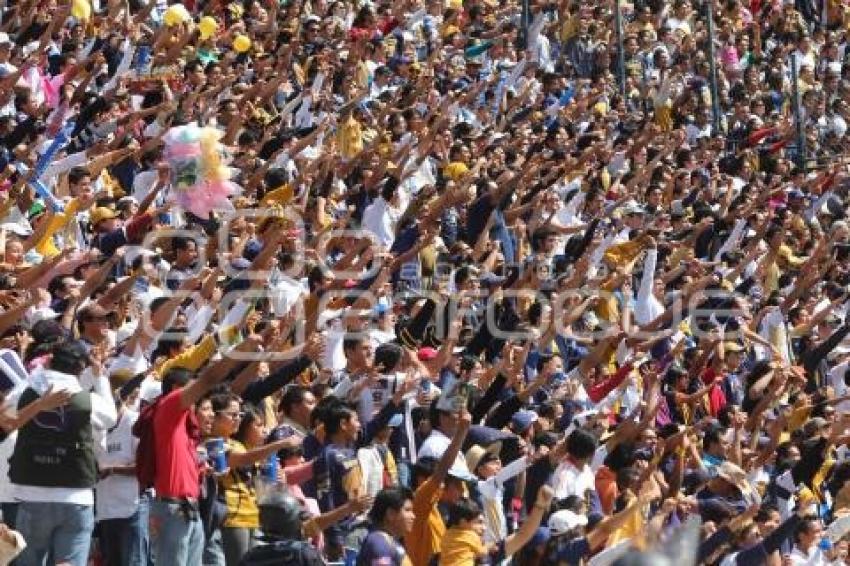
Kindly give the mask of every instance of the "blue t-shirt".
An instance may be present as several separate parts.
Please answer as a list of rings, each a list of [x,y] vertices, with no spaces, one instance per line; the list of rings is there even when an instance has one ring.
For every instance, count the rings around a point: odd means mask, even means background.
[[[364,541],[359,552],[356,564],[358,566],[404,566],[410,564],[409,559],[405,560],[406,553],[403,547],[388,534],[379,530],[372,530]]]
[[[549,543],[546,553],[546,563],[556,565],[566,564],[570,566],[581,564],[583,559],[590,555],[590,546],[586,537],[582,537],[568,540],[561,536],[560,539],[556,538]]]
[[[349,496],[360,483],[362,479],[361,472],[355,449],[348,447],[329,444],[324,447],[314,461],[313,468],[317,491],[317,499],[322,512],[328,512],[348,502]]]

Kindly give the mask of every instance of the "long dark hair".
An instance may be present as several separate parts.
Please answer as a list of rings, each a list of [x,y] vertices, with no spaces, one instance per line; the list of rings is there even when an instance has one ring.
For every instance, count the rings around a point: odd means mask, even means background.
[[[245,445],[247,445],[247,432],[250,426],[259,420],[263,420],[263,415],[259,408],[252,404],[246,404],[242,408],[243,415],[236,432],[234,433],[233,438]]]

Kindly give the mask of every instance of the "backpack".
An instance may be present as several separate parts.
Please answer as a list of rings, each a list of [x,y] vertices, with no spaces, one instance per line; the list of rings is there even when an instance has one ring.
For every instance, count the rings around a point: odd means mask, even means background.
[[[140,489],[143,492],[154,486],[156,474],[156,448],[154,430],[154,422],[161,397],[142,409],[137,420],[132,427],[132,432],[139,440],[136,452],[136,474]]]
[[[288,540],[275,542],[254,547],[245,554],[239,563],[240,566],[275,566],[281,564],[288,564],[296,566],[321,566],[325,564],[317,550],[305,541]]]

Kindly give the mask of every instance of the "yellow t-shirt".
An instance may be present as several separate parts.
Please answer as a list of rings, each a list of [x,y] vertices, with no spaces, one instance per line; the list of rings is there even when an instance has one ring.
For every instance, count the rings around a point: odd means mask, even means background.
[[[463,529],[456,527],[452,527],[447,530],[443,539],[442,548],[439,565],[442,566],[474,566],[477,557],[486,554],[486,549],[479,535],[470,529]]]
[[[787,429],[793,431],[802,427],[808,419],[812,411],[812,407],[808,405],[807,406],[797,407],[793,409],[788,420]]]
[[[457,161],[449,163],[444,170],[444,175],[448,178],[452,180],[457,181],[469,172],[469,169],[465,163]]]
[[[337,133],[337,142],[340,154],[345,159],[351,159],[363,150],[364,143],[361,124],[350,115],[342,124]]]
[[[779,247],[777,262],[782,268],[790,268],[795,269],[803,266],[806,262],[806,258],[802,258],[795,255],[792,249],[787,245],[784,244]]]
[[[244,470],[231,469],[220,481],[223,489],[227,508],[227,516],[224,523],[224,527],[245,528],[259,528],[259,511],[257,506],[256,497],[251,475]],[[228,451],[232,453],[246,453],[243,443],[229,438],[226,442]]]
[[[640,254],[644,247],[644,242],[638,239],[612,245],[607,249],[602,258],[613,268],[623,267],[630,263]]]
[[[213,335],[208,335],[200,342],[172,358],[167,359],[155,368],[157,377],[161,380],[171,369],[178,368],[184,368],[193,371],[199,370],[215,353],[217,348],[217,344]]]
[[[645,523],[641,511],[633,512],[625,523],[618,529],[611,533],[605,545],[613,545],[623,540],[632,539],[637,539],[645,528]]]
[[[655,115],[656,123],[664,133],[672,131],[674,125],[672,102],[668,99],[660,103],[655,106]]]
[[[409,536],[405,537],[405,544],[407,553],[411,560],[413,566],[427,566],[434,555],[440,553],[442,539],[446,532],[446,527],[437,506],[442,494],[442,489],[440,485],[429,478],[416,489],[413,499],[414,522]]]
[[[79,200],[75,198],[69,202],[64,211],[53,215],[48,221],[48,226],[42,237],[35,247],[36,251],[46,259],[51,258],[59,254],[61,250],[58,249],[53,240],[54,235],[65,229],[68,224],[75,219],[77,212],[79,212]]]
[[[565,43],[574,37],[578,31],[578,26],[580,18],[567,14],[564,19],[560,32],[560,40]]]

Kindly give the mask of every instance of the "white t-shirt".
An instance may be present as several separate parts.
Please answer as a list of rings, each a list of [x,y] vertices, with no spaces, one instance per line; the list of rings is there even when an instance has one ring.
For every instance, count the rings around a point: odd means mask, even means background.
[[[591,491],[595,489],[595,478],[590,466],[584,465],[579,469],[574,466],[570,461],[563,461],[559,465],[554,474],[553,479],[553,486],[556,498],[561,499],[574,495],[584,499],[587,491]]]
[[[375,328],[369,331],[369,337],[372,343],[374,349],[383,344],[391,341],[395,339],[395,332],[392,330],[382,330],[379,328]]]
[[[108,476],[96,484],[96,504],[95,511],[97,520],[129,518],[137,511],[138,503],[139,485],[135,475],[116,475]],[[108,430],[105,439],[105,446],[95,446],[98,465],[102,467],[131,465],[135,463],[135,457],[138,440],[132,433],[132,428],[138,418],[138,413],[125,408],[120,414],[118,422],[113,428]]]
[[[792,566],[825,566],[831,563],[824,555],[822,550],[817,546],[813,546],[808,553],[803,552],[798,546],[795,546],[790,555],[790,562]]]
[[[384,465],[378,450],[374,445],[368,447],[360,448],[357,453],[357,457],[362,471],[364,493],[373,497],[383,488],[383,477]]]
[[[357,410],[361,423],[368,423],[381,411],[403,385],[406,375],[400,372],[394,372],[396,373],[382,374],[376,385],[367,387],[360,393],[360,397],[357,400]],[[368,379],[368,377],[362,377],[359,379]]]
[[[275,315],[280,316],[287,314],[307,292],[306,288],[301,282],[286,276],[282,276],[270,286],[271,293],[272,305]]]
[[[829,376],[830,382],[835,392],[836,397],[842,397],[850,393],[850,389],[845,383],[844,377],[850,363],[844,362],[831,369]],[[836,409],[840,414],[850,413],[850,401],[843,401],[837,405]]]
[[[9,466],[9,459],[13,453],[17,436],[17,431],[12,431],[3,442],[0,442],[0,479],[0,503],[10,503],[15,501],[15,492],[8,478]],[[17,388],[12,390],[4,401],[3,405],[0,409],[3,413],[9,417],[13,417],[18,413],[16,409],[22,389]]]

